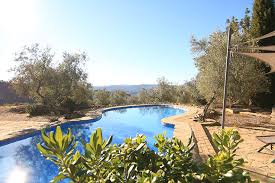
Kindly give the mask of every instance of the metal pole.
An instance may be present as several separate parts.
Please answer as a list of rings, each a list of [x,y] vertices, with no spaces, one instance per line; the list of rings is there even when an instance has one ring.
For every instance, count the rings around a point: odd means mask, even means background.
[[[226,62],[225,69],[224,84],[223,101],[222,118],[221,126],[223,130],[224,129],[225,117],[226,102],[227,92],[228,75],[229,66],[230,58],[230,52],[231,36],[231,27],[229,24],[228,31],[228,36],[227,49]]]

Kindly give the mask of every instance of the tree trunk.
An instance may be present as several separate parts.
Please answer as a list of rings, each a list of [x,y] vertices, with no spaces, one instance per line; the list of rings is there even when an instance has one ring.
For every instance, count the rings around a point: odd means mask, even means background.
[[[203,111],[202,120],[204,122],[207,116],[207,113],[210,106],[212,104],[216,97],[216,93],[213,93],[212,97],[211,98],[204,107]]]

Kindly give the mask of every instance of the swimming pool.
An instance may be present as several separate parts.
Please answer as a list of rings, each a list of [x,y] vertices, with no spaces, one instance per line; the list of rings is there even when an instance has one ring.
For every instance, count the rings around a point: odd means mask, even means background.
[[[183,110],[165,106],[147,106],[145,107],[136,107],[116,109],[104,112],[101,119],[97,121],[92,120],[82,123],[75,122],[70,124],[63,124],[61,127],[64,133],[67,128],[71,128],[72,132],[78,140],[82,138],[88,141],[92,132],[98,128],[102,128],[104,138],[106,138],[113,134],[113,139],[112,143],[122,143],[125,137],[134,137],[137,133],[146,135],[149,148],[154,149],[154,136],[165,131],[168,137],[172,137],[173,133],[173,126],[169,125],[164,125],[161,123],[161,119],[166,117],[184,112]],[[37,133],[23,139],[0,146],[0,180],[4,183],[48,183],[58,172],[57,167],[52,163],[43,158],[36,148],[37,143],[41,142],[40,135]]]

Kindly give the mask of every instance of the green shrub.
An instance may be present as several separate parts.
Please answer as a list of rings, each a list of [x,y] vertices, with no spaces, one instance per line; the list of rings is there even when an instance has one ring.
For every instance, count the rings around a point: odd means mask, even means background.
[[[80,118],[85,116],[86,115],[78,111],[77,112],[69,113],[64,115],[65,119],[71,119]]]
[[[112,138],[111,136],[107,141],[103,139],[101,129],[97,129],[91,136],[89,143],[82,141],[85,153],[81,154],[76,149],[77,142],[69,129],[66,135],[63,135],[60,127],[58,127],[55,133],[51,132],[47,137],[45,131],[42,131],[43,144],[38,144],[37,146],[41,153],[48,159],[55,163],[59,168],[59,175],[55,178],[53,182],[57,182],[65,178],[69,178],[74,182],[79,182],[83,183],[88,182],[161,182],[165,183],[171,181],[176,181],[187,182],[184,180],[192,180],[194,179],[192,175],[195,164],[194,165],[191,159],[190,146],[184,146],[180,141],[175,138],[169,139],[164,136],[166,135],[158,135],[156,145],[161,150],[157,154],[148,148],[146,143],[145,136],[141,135],[138,135],[134,138],[126,138],[123,144],[117,145],[110,145]]]
[[[26,109],[26,113],[27,113],[31,116],[45,115],[50,113],[50,112],[47,106],[36,104],[31,104],[27,106]]]
[[[243,140],[237,130],[230,129],[228,130],[221,130],[219,134],[215,133],[213,135],[213,142],[219,150],[217,154],[212,157],[208,158],[207,163],[203,166],[204,168],[203,175],[204,179],[210,182],[230,183],[233,182],[243,183],[248,182],[259,182],[257,181],[252,181],[248,173],[244,171],[241,167],[244,163],[244,159],[240,158],[241,159],[235,159],[236,153],[238,146]]]
[[[69,98],[64,99],[61,103],[61,106],[62,112],[66,114],[70,114],[74,112],[76,108],[77,104],[76,103],[73,99]]]
[[[219,134],[215,133],[214,132],[212,140],[215,145],[219,150],[220,152],[223,151],[227,153],[229,153],[229,155],[234,155],[238,148],[238,146],[242,141],[243,143],[243,139],[241,139],[241,137],[238,131],[234,129],[230,129],[228,130],[221,130]]]
[[[89,142],[82,141],[82,145],[85,151],[82,154],[76,149],[77,145],[75,138],[72,134],[69,128],[67,134],[63,134],[60,127],[57,127],[56,132],[51,132],[48,136],[43,129],[42,134],[43,143],[36,145],[43,156],[56,164],[59,168],[59,173],[52,182],[58,182],[68,177],[72,182],[79,183],[97,182],[102,183],[106,182],[125,183],[149,183],[153,182],[160,183],[188,182],[192,183],[201,182],[251,182],[249,175],[242,170],[239,166],[243,164],[243,160],[234,160],[234,150],[235,146],[241,140],[236,132],[224,132],[220,135],[217,135],[221,151],[213,157],[209,158],[208,162],[204,164],[198,164],[193,161],[191,152],[194,146],[192,138],[189,139],[189,143],[185,145],[179,140],[175,138],[168,139],[165,134],[160,134],[155,137],[156,142],[154,147],[158,148],[158,152],[149,149],[146,141],[146,137],[142,135],[138,135],[134,138],[126,138],[122,144],[118,144],[111,145],[112,140],[112,136],[107,140],[102,139],[102,132],[100,128],[93,132]],[[225,139],[221,144],[219,139]],[[230,138],[225,137],[226,135]]]

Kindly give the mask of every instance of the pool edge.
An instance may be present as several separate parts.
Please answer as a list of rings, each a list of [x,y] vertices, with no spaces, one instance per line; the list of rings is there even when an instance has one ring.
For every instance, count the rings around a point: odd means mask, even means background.
[[[86,116],[81,118],[77,118],[69,120],[64,121],[60,123],[56,123],[50,126],[41,126],[41,128],[37,129],[30,130],[30,131],[23,134],[19,134],[12,137],[0,140],[0,147],[14,142],[28,138],[33,136],[34,135],[39,134],[42,129],[51,130],[55,128],[57,126],[67,126],[72,125],[75,123],[81,124],[95,122],[101,119],[103,114],[106,112],[110,111],[115,110],[130,108],[145,107],[164,106],[176,108],[185,110],[186,109],[169,104],[141,104],[139,105],[134,105],[116,106],[112,107],[102,108],[96,110],[92,110],[87,113],[94,112],[96,113],[95,116]],[[174,125],[172,124],[168,124],[162,123],[165,125]]]

